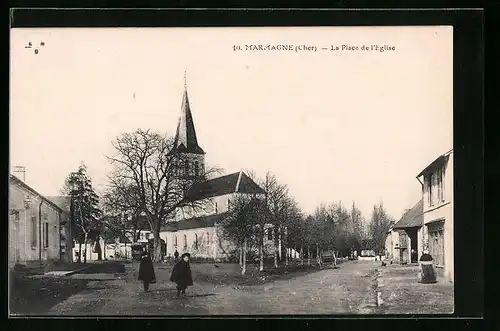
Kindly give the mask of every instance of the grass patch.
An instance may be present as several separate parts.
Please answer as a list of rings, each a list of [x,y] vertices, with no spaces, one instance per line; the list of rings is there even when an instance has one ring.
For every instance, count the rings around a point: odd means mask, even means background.
[[[194,281],[199,281],[217,285],[231,285],[248,286],[259,285],[280,280],[285,280],[326,269],[333,268],[332,266],[325,266],[321,269],[316,265],[306,265],[295,264],[287,266],[281,265],[277,268],[272,265],[264,265],[264,271],[259,271],[259,264],[248,264],[246,274],[241,276],[241,267],[236,263],[218,263],[216,264],[191,264]]]

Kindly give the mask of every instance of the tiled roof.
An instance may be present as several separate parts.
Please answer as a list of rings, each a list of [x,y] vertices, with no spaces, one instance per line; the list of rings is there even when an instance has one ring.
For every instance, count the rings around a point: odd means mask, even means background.
[[[185,230],[190,229],[211,227],[215,225],[215,223],[220,221],[229,215],[228,211],[223,213],[213,214],[211,215],[181,220],[177,222],[171,222],[161,227],[160,231],[165,232],[174,232],[180,230]]]
[[[264,190],[249,177],[245,173],[241,172],[241,178],[239,182],[240,172],[236,172],[231,174],[212,179],[201,183],[195,184],[189,191],[186,198],[187,200],[194,201],[223,195],[238,192],[238,193],[257,194],[261,194],[265,193]]]
[[[446,153],[438,157],[430,164],[420,172],[417,176],[417,178],[430,173],[446,163],[449,157],[449,155],[453,153],[453,150],[451,150]]]
[[[421,227],[423,224],[423,200],[421,200],[402,216],[402,217],[393,227],[394,230],[414,227]]]

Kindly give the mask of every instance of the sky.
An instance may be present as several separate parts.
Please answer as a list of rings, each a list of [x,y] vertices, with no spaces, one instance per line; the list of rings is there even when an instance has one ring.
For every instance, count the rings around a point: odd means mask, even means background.
[[[249,168],[262,176],[269,170],[287,187],[305,212],[310,213],[321,203],[341,201],[349,208],[354,200],[366,218],[370,217],[373,205],[382,202],[390,214],[397,219],[421,198],[421,187],[415,176],[436,158],[452,148],[453,76],[452,27],[428,26],[418,27],[182,28],[141,28],[11,29],[10,142],[10,166],[26,166],[26,183],[44,195],[58,195],[67,175],[84,162],[98,192],[106,187],[106,175],[111,169],[105,157],[113,152],[111,143],[119,134],[141,128],[173,135],[180,115],[185,70],[187,87],[199,144],[205,151],[207,165],[224,167],[226,174]],[[292,51],[274,50],[247,50],[245,45],[292,45]],[[383,51],[361,50],[362,45],[387,45],[396,49]],[[296,51],[296,46],[315,46],[317,51]],[[359,46],[358,50],[342,50],[342,45]],[[239,45],[242,50],[235,51],[233,45]],[[33,48],[25,48],[30,41]]]

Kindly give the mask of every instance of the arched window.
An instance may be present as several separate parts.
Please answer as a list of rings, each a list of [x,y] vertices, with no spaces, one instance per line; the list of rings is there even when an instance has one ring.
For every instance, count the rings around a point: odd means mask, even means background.
[[[187,160],[185,160],[184,165],[184,172],[186,176],[189,175],[189,161]]]
[[[177,240],[177,236],[174,235],[174,247],[177,247],[178,243]]]
[[[199,176],[199,165],[198,161],[195,161],[194,167],[195,175],[195,176]]]
[[[185,235],[183,236],[184,242],[184,249],[188,248],[187,247],[187,236]]]
[[[198,238],[197,234],[195,234],[194,243],[195,248],[198,248]]]
[[[207,244],[210,244],[210,237],[208,232],[206,232]]]

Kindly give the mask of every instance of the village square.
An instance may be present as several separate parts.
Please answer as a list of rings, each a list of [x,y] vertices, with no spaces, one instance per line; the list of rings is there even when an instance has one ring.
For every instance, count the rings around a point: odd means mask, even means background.
[[[108,117],[109,108],[95,102],[95,126],[84,129],[89,140],[78,147],[59,148],[61,152],[49,167],[62,167],[64,153],[74,155],[63,178],[48,181],[59,193],[38,187],[44,172],[14,159],[9,180],[9,311],[12,316],[39,315],[73,316],[196,315],[422,314],[451,314],[454,308],[454,279],[453,150],[443,133],[427,138],[446,148],[420,154],[409,171],[384,171],[393,160],[406,158],[386,154],[386,146],[332,160],[327,156],[346,142],[332,142],[329,120],[309,119],[305,112],[295,116],[285,112],[296,104],[314,104],[318,91],[296,95],[285,88],[268,94],[270,85],[257,89],[249,102],[231,105],[245,110],[237,114],[207,106],[202,102],[225,105],[229,92],[208,86],[209,94],[192,93],[188,72],[184,71],[184,77],[170,78],[169,87],[151,91],[146,87],[123,96],[119,88],[109,93],[101,87],[89,86],[101,99],[123,100],[123,111]],[[156,93],[158,100],[168,93],[170,102],[155,103],[159,117],[141,115],[135,100]],[[272,114],[252,108],[251,99],[259,99],[259,90],[263,98],[289,100],[288,106]],[[89,134],[125,122],[130,121],[111,140]],[[426,135],[424,128],[414,128],[415,137],[408,138],[407,143],[414,143]],[[288,126],[294,121],[299,123],[297,131],[280,131],[279,125]],[[76,125],[65,138],[70,140],[82,132]],[[353,125],[350,117],[344,122],[331,120],[338,127]],[[85,160],[99,157],[106,162],[99,166]],[[378,168],[358,179],[362,171],[378,164]],[[73,120],[82,123],[89,117],[80,113]],[[324,191],[335,185],[342,187],[335,194]],[[305,130],[307,121],[315,121],[317,127]],[[286,144],[295,137],[305,145]],[[107,77],[97,70],[84,74]],[[172,115],[167,122],[160,116],[168,111]],[[29,141],[12,149],[28,149]],[[383,181],[402,190],[392,192]],[[31,149],[23,155],[37,155],[36,147]],[[38,173],[39,179],[31,181],[30,172]],[[57,136],[56,141],[63,147],[64,136]],[[252,125],[248,123],[252,116],[260,119]],[[347,128],[346,135],[360,136]],[[376,128],[381,142],[384,132]],[[64,106],[74,103],[69,96]],[[253,63],[240,70],[249,71]],[[402,153],[408,149],[395,146]],[[115,65],[106,62],[102,68]],[[368,133],[363,143],[369,144]]]

